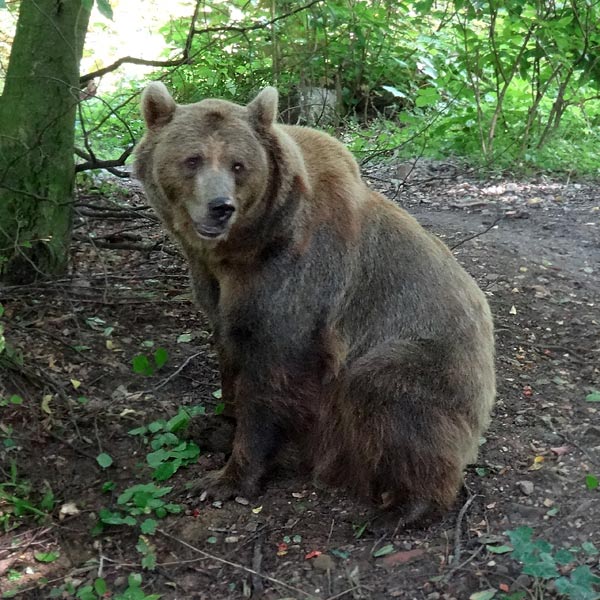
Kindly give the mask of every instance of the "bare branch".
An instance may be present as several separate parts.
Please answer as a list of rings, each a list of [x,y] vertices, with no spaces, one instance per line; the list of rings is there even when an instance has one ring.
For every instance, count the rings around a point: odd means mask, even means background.
[[[306,10],[317,4],[321,3],[324,0],[312,0],[312,1],[285,14],[274,18],[268,21],[261,22],[246,26],[233,26],[211,27],[198,30],[194,30],[194,34],[229,32],[245,33],[249,31],[257,30],[266,28],[279,21],[290,17],[298,13]]]
[[[101,160],[93,156],[78,148],[75,148],[75,154],[87,161],[76,165],[75,170],[77,172],[96,169],[106,169],[110,172],[120,177],[124,178],[129,177],[129,173],[116,170],[115,167],[120,167],[125,165],[127,159],[132,153],[134,147],[133,144],[123,151],[123,152],[117,159],[107,160]]]
[[[89,81],[102,76],[117,69],[124,63],[158,67],[176,67],[186,63],[189,61],[191,47],[195,31],[195,26],[200,6],[200,0],[197,0],[187,36],[185,45],[179,58],[172,60],[165,61],[153,60],[147,60],[129,56],[123,57],[108,66],[80,77],[80,85],[83,86]]]

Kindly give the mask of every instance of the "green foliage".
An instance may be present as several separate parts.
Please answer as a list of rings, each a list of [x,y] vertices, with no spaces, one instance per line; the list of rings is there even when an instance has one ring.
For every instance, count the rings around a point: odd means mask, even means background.
[[[598,551],[592,542],[585,542],[579,547],[555,549],[553,545],[542,539],[534,539],[533,534],[533,529],[529,527],[520,528],[506,532],[511,544],[511,557],[523,565],[522,573],[535,577],[535,581],[554,581],[557,592],[572,600],[600,600],[600,577],[593,573],[589,566],[585,564],[574,565],[578,562],[583,562],[598,555]],[[569,567],[574,567],[569,573],[566,569]]]
[[[97,578],[91,582],[76,588],[72,582],[67,582],[59,587],[55,587],[51,589],[48,595],[49,598],[75,598],[78,600],[101,600],[109,597],[118,600],[157,600],[162,596],[159,594],[151,594],[147,595],[142,588],[142,576],[136,573],[128,575],[128,580],[127,587],[121,592],[118,591],[111,593],[106,582],[103,578]]]
[[[18,527],[25,519],[33,517],[37,520],[44,520],[54,508],[55,500],[52,490],[48,487],[42,491],[34,491],[30,483],[19,478],[16,460],[12,460],[10,464],[9,480],[0,484],[0,527],[6,532]]]
[[[147,464],[153,469],[152,478],[159,482],[165,481],[174,475],[180,467],[195,463],[200,453],[198,446],[193,442],[180,439],[177,434],[185,430],[193,416],[205,414],[204,406],[193,406],[185,409],[181,407],[176,415],[167,420],[161,419],[128,431],[130,435],[141,437],[151,450],[146,457]],[[156,519],[161,519],[170,514],[178,514],[182,510],[180,505],[170,502],[165,498],[172,490],[171,486],[162,487],[154,483],[132,485],[117,497],[117,510],[102,508],[98,514],[98,522],[93,531],[94,535],[101,533],[105,526],[124,526],[139,527],[143,535],[154,535],[157,525]],[[110,491],[114,489],[113,482],[108,482],[103,485],[103,491]],[[144,568],[150,568],[151,557],[147,557],[143,564]],[[102,458],[101,466],[110,466],[106,458]]]
[[[394,152],[397,157],[423,154],[433,157],[460,155],[492,165],[596,173],[600,162],[600,98],[600,66],[589,51],[600,43],[600,5],[579,0],[568,3],[541,3],[530,0],[501,0],[491,3],[462,0],[440,3],[421,1],[405,3],[331,1],[289,15],[286,5],[248,4],[241,0],[224,4],[209,1],[196,29],[209,31],[194,36],[191,55],[202,55],[202,61],[186,64],[162,77],[182,102],[194,102],[210,95],[245,102],[262,86],[275,83],[282,93],[282,112],[296,104],[295,86],[335,88],[344,113],[363,122],[387,113],[387,120],[371,123],[370,132],[349,120],[351,148],[362,158]],[[184,46],[189,22],[183,20],[166,24],[161,31],[170,45]],[[279,19],[270,28],[258,26],[273,19]]]
[[[147,376],[152,376],[158,370],[164,366],[168,360],[168,353],[166,349],[162,348],[157,348],[150,358],[144,354],[139,354],[133,357],[132,362],[132,366],[133,372],[139,374]]]

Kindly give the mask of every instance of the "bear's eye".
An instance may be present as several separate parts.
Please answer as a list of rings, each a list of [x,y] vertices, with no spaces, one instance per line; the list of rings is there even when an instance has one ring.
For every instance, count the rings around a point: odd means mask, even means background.
[[[243,163],[239,162],[235,162],[232,166],[232,169],[234,173],[238,174],[242,173],[245,169],[245,167]]]
[[[184,166],[189,169],[196,169],[200,166],[201,166],[203,160],[202,156],[198,155],[192,155],[194,156],[187,157],[183,162]]]

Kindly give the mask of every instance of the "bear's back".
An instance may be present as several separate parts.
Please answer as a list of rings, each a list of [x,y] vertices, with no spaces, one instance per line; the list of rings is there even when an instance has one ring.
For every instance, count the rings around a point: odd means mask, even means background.
[[[328,134],[314,129],[300,126],[278,125],[277,129],[288,135],[298,146],[303,156],[310,180],[334,179],[340,181],[347,180],[348,177],[356,183],[362,184],[359,168],[356,160],[343,144]]]

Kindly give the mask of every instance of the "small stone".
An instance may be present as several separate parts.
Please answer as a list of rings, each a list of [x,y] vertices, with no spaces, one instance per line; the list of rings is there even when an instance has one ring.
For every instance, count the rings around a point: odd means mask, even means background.
[[[219,509],[223,507],[223,502],[221,501],[214,501],[212,504],[213,507]]]
[[[532,582],[532,578],[526,574],[520,574],[510,587],[510,592],[514,592],[526,589],[530,589],[529,588]]]
[[[441,598],[441,594],[438,592],[433,592],[429,594],[426,596],[427,600],[438,600]]]
[[[581,441],[585,444],[593,447],[600,444],[600,427],[594,426],[589,426],[585,431],[581,439]]]
[[[224,540],[226,544],[230,544],[237,543],[239,540],[239,536],[226,536]]]
[[[245,506],[249,505],[249,500],[241,496],[236,496],[235,498],[235,502],[241,505]]]
[[[323,571],[328,571],[332,570],[335,566],[335,561],[330,555],[326,554],[321,554],[312,560],[312,564],[313,568]]]
[[[533,493],[534,489],[534,484],[530,481],[525,480],[517,482],[517,483],[523,495],[529,496]]]

